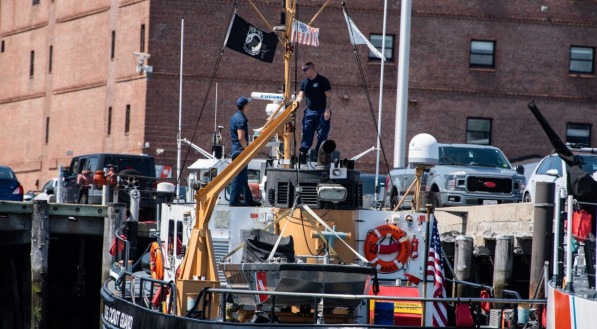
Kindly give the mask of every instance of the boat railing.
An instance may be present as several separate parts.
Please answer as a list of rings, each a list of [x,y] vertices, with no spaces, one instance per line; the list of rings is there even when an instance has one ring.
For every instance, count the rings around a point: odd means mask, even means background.
[[[114,235],[116,240],[113,267],[119,273],[115,273],[115,288],[120,292],[122,299],[129,300],[136,305],[138,300],[142,301],[144,307],[168,314],[176,314],[176,287],[173,281],[167,281],[156,279],[150,276],[139,275],[133,272],[133,268],[137,265],[130,262],[130,242],[123,233],[126,226],[123,225],[115,230]],[[129,288],[127,297],[127,284]],[[137,279],[139,282],[138,286],[136,283]]]
[[[519,294],[514,294],[517,298],[492,298],[470,297],[435,298],[419,297],[368,295],[335,294],[323,293],[312,293],[290,292],[269,291],[223,288],[205,288],[199,295],[196,306],[201,300],[201,319],[208,319],[204,316],[211,313],[211,301],[216,297],[212,294],[221,294],[220,299],[220,309],[225,311],[228,294],[267,295],[272,296],[272,301],[270,309],[271,314],[271,318],[274,318],[276,296],[295,297],[308,297],[313,299],[313,305],[318,305],[319,302],[328,298],[350,300],[366,300],[368,304],[372,301],[379,300],[397,302],[440,302],[460,304],[473,304],[480,305],[480,303],[493,303],[500,306],[504,310],[506,305],[512,305],[515,311],[520,303],[529,305],[533,304],[542,306],[546,304],[546,299],[521,299]],[[317,323],[317,312],[314,312],[314,323]],[[516,312],[513,312],[513,321],[516,321]],[[260,308],[259,304],[256,308],[256,311]],[[227,321],[224,316],[222,321]],[[479,318],[476,322],[479,323]]]
[[[495,295],[494,294],[494,290],[492,286],[477,283],[466,281],[450,279],[446,279],[446,281],[453,282],[454,284],[468,286],[473,288],[477,288],[483,290],[488,290],[491,296]],[[513,296],[514,299],[518,300],[522,299],[521,295],[516,291],[513,290],[503,289],[502,292],[504,294]]]

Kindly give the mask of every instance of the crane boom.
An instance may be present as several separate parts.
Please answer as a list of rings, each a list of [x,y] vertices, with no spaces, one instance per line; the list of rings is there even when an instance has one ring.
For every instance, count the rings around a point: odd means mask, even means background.
[[[248,165],[249,161],[255,157],[258,151],[264,147],[284,125],[295,112],[298,106],[298,102],[294,101],[289,105],[274,119],[264,128],[259,136],[228,166],[219,174],[204,188],[197,191],[195,198],[197,203],[196,214],[196,221],[190,239],[184,259],[181,265],[181,274],[180,279],[185,280],[189,280],[194,276],[199,276],[203,277],[207,280],[217,280],[216,260],[214,255],[211,234],[208,228],[208,225],[219,195],[221,192],[244,167]]]

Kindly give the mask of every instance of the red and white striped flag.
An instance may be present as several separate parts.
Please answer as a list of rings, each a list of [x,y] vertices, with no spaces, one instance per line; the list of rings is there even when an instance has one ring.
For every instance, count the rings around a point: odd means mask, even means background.
[[[433,289],[433,298],[446,298],[446,292],[444,283],[445,279],[444,274],[443,260],[441,244],[439,233],[437,226],[437,222],[434,217],[427,264],[427,276],[432,276],[434,284]],[[448,323],[446,302],[433,302],[431,307],[432,321],[432,325],[435,327],[445,327]]]
[[[293,19],[293,31],[291,39],[291,42],[298,42],[296,43],[312,46],[319,46],[319,42],[318,38],[319,34],[319,28],[315,28],[308,25],[302,22]]]

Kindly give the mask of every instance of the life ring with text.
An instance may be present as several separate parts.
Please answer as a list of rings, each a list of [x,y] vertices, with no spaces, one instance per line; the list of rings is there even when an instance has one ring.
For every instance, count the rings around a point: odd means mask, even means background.
[[[163,256],[161,248],[158,242],[152,242],[150,249],[150,270],[152,278],[159,280],[163,280],[164,276]]]
[[[367,259],[376,266],[377,270],[382,273],[392,273],[403,269],[411,255],[411,245],[406,232],[394,225],[386,225],[377,226],[378,227],[368,232],[365,242],[364,252]]]

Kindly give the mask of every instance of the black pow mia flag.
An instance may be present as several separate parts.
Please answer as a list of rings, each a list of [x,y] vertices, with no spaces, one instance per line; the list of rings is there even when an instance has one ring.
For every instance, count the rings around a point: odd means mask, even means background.
[[[225,44],[227,47],[241,53],[264,62],[272,63],[274,56],[278,40],[277,35],[273,32],[265,32],[255,27],[239,16],[235,14],[228,31]]]

